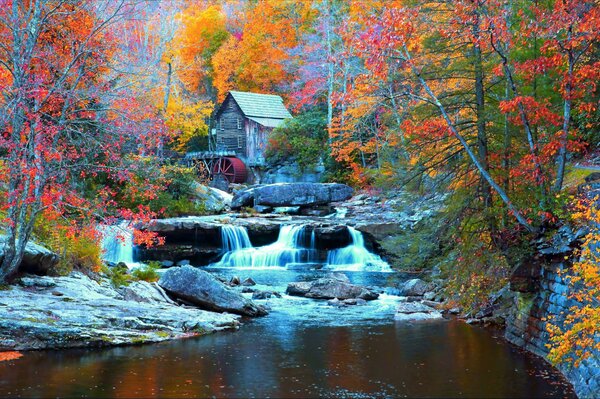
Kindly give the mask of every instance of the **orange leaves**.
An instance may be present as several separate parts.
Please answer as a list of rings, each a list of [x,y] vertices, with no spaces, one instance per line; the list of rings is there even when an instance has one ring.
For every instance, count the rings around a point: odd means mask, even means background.
[[[15,351],[8,351],[4,352],[0,352],[0,362],[5,361],[9,361],[18,359],[22,357],[23,356],[21,352]]]
[[[243,17],[235,21],[240,25],[214,53],[211,59],[211,65],[214,72],[213,77],[213,83],[217,91],[217,100],[221,101],[229,90],[235,88],[241,90],[271,92],[280,87],[288,85],[294,78],[286,66],[294,61],[290,51],[298,45],[301,36],[309,26],[314,14],[311,3],[299,0],[262,0],[255,3],[244,4]]]
[[[178,62],[178,75],[188,91],[195,92],[206,92],[208,87],[202,80],[211,78],[212,69],[211,58],[230,35],[226,27],[226,16],[223,12],[220,5],[210,5],[205,8],[201,8],[196,3],[192,3],[176,16],[182,22],[172,43],[172,52]]]

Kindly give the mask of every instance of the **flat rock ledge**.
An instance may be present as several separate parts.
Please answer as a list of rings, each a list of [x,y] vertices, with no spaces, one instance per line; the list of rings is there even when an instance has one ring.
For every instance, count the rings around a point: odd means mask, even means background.
[[[22,278],[21,284],[0,290],[0,351],[46,349],[78,347],[98,347],[156,342],[205,334],[239,327],[239,316],[223,313],[218,313],[177,305],[167,297],[162,289],[155,283],[138,282],[116,289],[107,280],[95,281],[81,273],[75,272],[66,277],[44,277],[34,276]]]
[[[433,307],[420,302],[401,302],[396,310],[395,319],[397,321],[410,321],[431,320],[442,319],[443,317],[441,312]]]

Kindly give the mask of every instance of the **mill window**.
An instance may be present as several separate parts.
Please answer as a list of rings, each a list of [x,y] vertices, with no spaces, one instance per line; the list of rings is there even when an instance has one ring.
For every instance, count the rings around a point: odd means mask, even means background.
[[[238,117],[237,120],[237,129],[240,130],[242,129],[242,125],[241,118]]]

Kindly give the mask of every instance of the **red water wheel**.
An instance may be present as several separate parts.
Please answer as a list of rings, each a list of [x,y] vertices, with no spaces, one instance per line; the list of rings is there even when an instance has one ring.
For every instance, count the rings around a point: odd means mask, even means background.
[[[218,159],[213,166],[213,176],[220,175],[224,177],[231,183],[242,183],[246,182],[247,176],[247,170],[245,165],[240,159],[233,157],[224,157]]]

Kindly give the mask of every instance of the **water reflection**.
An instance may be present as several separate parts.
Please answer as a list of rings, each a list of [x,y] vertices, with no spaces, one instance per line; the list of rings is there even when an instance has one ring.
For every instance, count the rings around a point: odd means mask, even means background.
[[[300,322],[289,321],[275,330],[270,324],[283,321],[277,317],[247,324],[241,331],[164,344],[109,349],[100,351],[82,350],[28,353],[21,359],[0,364],[0,396],[38,397],[43,396],[144,397],[193,397],[202,396],[233,397],[398,396],[530,397],[573,396],[544,363],[509,346],[487,331],[460,323],[444,321],[424,324],[376,323],[372,325],[327,327],[307,326]]]

